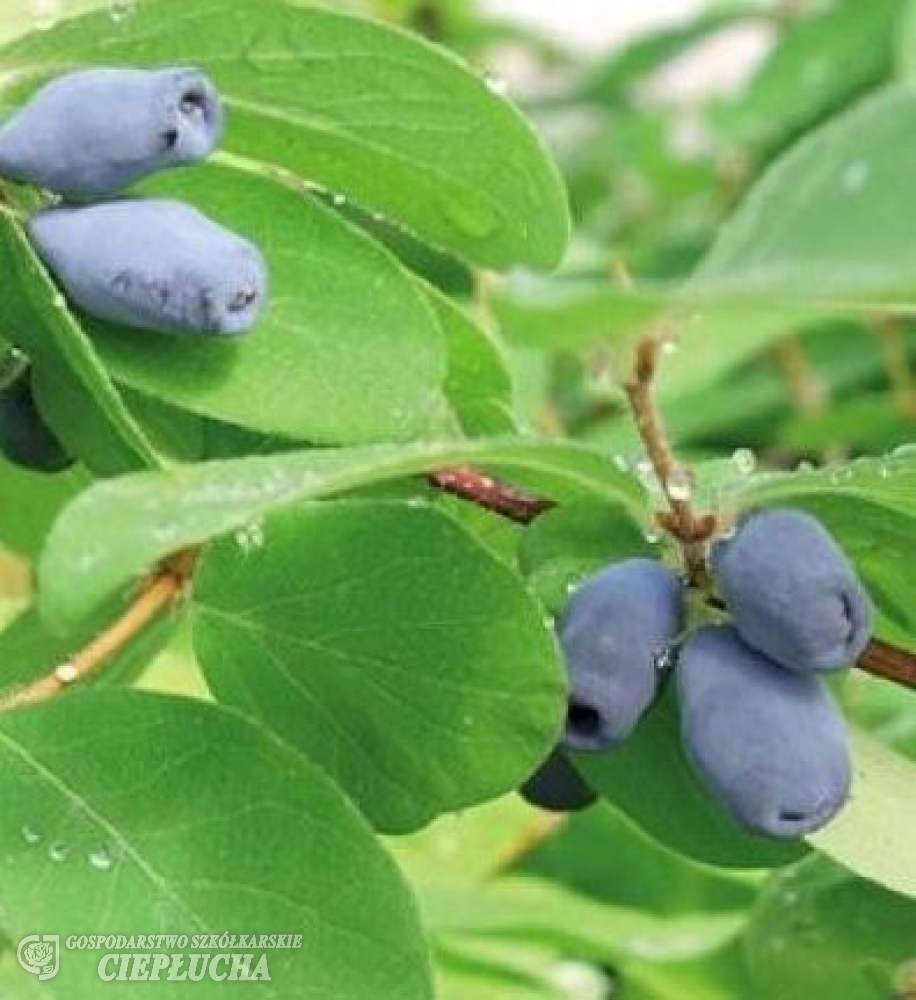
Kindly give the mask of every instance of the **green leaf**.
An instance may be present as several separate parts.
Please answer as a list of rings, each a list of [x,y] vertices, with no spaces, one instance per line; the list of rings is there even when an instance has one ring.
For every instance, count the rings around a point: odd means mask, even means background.
[[[854,307],[877,306],[911,309],[916,305],[916,257],[908,220],[915,205],[916,190],[911,182],[916,166],[916,151],[909,139],[916,125],[916,87],[901,85],[885,88],[800,141],[766,173],[722,230],[687,290],[690,295],[805,303],[833,311]]]
[[[441,467],[470,462],[492,463],[510,468],[547,473],[565,482],[570,490],[620,504],[638,516],[644,494],[638,482],[617,469],[599,453],[582,447],[508,438],[477,442],[313,451],[203,463],[162,474],[138,474],[95,485],[67,507],[51,531],[39,565],[39,602],[45,619],[59,627],[77,621],[168,554],[232,532],[282,506],[340,493],[376,482],[418,474]]]
[[[696,776],[683,751],[673,685],[669,683],[662,698],[642,721],[634,734],[612,753],[599,755],[576,754],[576,763],[591,784],[655,839],[670,848],[697,860],[723,867],[751,868],[780,865],[799,858],[806,850],[803,842],[785,842],[746,833],[709,794]]]
[[[803,502],[810,498],[832,495],[851,503],[862,502],[875,504],[898,512],[908,517],[916,516],[916,445],[907,445],[886,456],[875,458],[863,458],[850,463],[833,465],[818,469],[800,470],[790,473],[771,473],[746,478],[734,499],[745,506]]]
[[[855,771],[852,797],[837,819],[810,839],[815,846],[848,869],[895,892],[916,898],[916,867],[913,863],[912,833],[914,818],[913,788],[916,781],[916,765],[865,732],[852,726]]]
[[[523,860],[524,871],[545,877],[550,877],[591,898],[660,915],[711,913],[743,910],[752,903],[763,875],[701,865],[665,847],[645,834],[622,812],[608,803],[601,804],[569,817],[559,832],[541,844],[534,853]]]
[[[503,348],[487,330],[473,321],[466,311],[431,286],[425,285],[425,290],[436,312],[446,340],[448,363],[445,392],[464,432],[471,437],[510,433],[516,429],[512,415],[512,383]]]
[[[446,516],[432,509],[394,502],[346,501],[303,506],[267,519],[255,549],[229,539],[209,549],[194,587],[194,646],[211,690],[220,702],[235,706],[302,750],[336,780],[378,828],[394,833],[419,828],[438,814],[482,802],[518,787],[556,744],[565,707],[565,682],[551,630],[517,578]]]
[[[650,321],[670,306],[670,293],[664,288],[643,292],[631,292],[614,287],[611,283],[571,282],[546,282],[514,288],[510,287],[494,298],[493,307],[502,330],[508,340],[521,346],[545,349],[576,350],[612,344],[622,353],[628,351]]]
[[[413,905],[398,872],[354,810],[316,767],[233,713],[191,700],[130,692],[94,691],[74,694],[0,717],[0,789],[4,803],[2,929],[13,941],[46,927],[61,935],[92,933],[197,934],[206,933],[303,934],[302,949],[267,952],[273,993],[278,996],[331,996],[355,1000],[394,996],[420,1000],[431,996],[425,950]],[[64,951],[59,976],[43,997],[97,998],[99,952]],[[201,997],[223,995],[224,985],[206,978],[195,988]],[[161,982],[157,992],[168,998],[188,995],[185,987]],[[112,997],[134,996],[136,989],[111,985]]]
[[[888,1000],[892,997],[904,997],[912,987],[913,942],[916,938],[916,904],[861,880],[822,859],[813,858],[803,864],[779,874],[766,889],[747,932],[744,949],[752,980],[753,997],[763,1000],[783,1000],[787,997],[822,996],[838,1000]],[[903,967],[909,962],[911,974],[908,978]],[[872,842],[870,849],[877,852],[881,845]]]
[[[261,176],[220,165],[161,177],[145,187],[151,193],[189,200],[221,223],[257,242],[267,258],[271,277],[271,298],[266,314],[249,336],[233,339],[159,335],[87,321],[95,343],[116,377],[135,390],[200,414],[264,432],[322,444],[354,444],[419,437],[445,405],[440,388],[445,375],[444,347],[437,317],[414,282],[390,254],[320,202]]]
[[[571,590],[591,575],[611,563],[634,557],[657,557],[660,553],[646,538],[635,522],[620,509],[588,501],[567,504],[545,513],[527,528],[519,542],[518,553],[519,563],[532,589],[552,612],[559,613],[565,605]]]
[[[513,106],[455,58],[416,37],[373,22],[311,7],[299,8],[280,2],[252,7],[229,0],[141,0],[126,25],[115,24],[105,11],[72,20],[15,42],[0,54],[0,68],[9,73],[46,77],[80,64],[196,64],[212,75],[224,97],[230,120],[225,146],[235,153],[278,165],[408,225],[429,240],[483,265],[502,268],[518,263],[549,269],[558,263],[567,242],[569,223],[565,195],[558,173],[535,134]]]
[[[30,558],[37,554],[53,522],[66,504],[91,482],[90,478],[82,469],[76,467],[62,474],[52,475],[25,470],[0,457],[0,543],[18,554]]]
[[[434,882],[419,885],[419,899],[424,922],[435,941],[498,938],[540,943],[565,956],[593,960],[608,964],[628,959],[677,960],[717,949],[736,935],[745,921],[743,912],[661,918],[633,909],[600,904],[545,880],[515,876],[475,887]]]
[[[0,213],[0,268],[17,294],[0,295],[0,330],[29,356],[46,378],[57,380],[69,397],[82,399],[83,405],[96,410],[95,432],[104,436],[106,450],[119,456],[122,467],[131,469],[160,466],[161,462],[153,447],[131,415],[81,327],[69,311],[63,298],[33,251],[19,221],[6,209]]]
[[[809,453],[816,453],[841,444],[854,450],[875,453],[889,450],[913,438],[916,433],[916,419],[906,411],[901,400],[889,391],[877,392],[861,392],[846,401],[838,401],[827,410],[799,415],[790,421],[780,430],[779,438],[787,447]]]

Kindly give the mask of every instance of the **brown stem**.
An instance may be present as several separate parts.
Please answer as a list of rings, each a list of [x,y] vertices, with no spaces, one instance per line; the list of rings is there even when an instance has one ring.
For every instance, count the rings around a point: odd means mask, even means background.
[[[512,485],[493,478],[472,467],[461,466],[441,470],[429,474],[428,479],[431,485],[440,490],[468,501],[519,524],[529,524],[544,512],[556,506],[555,501],[535,496]]]
[[[37,703],[53,697],[78,682],[85,680],[102,668],[138,634],[150,624],[183,590],[193,566],[194,553],[182,553],[167,564],[144,584],[135,600],[117,620],[79,652],[57,667],[52,673],[13,693],[0,702],[0,710],[7,710]]]
[[[542,514],[558,506],[554,500],[522,491],[510,484],[497,481],[470,467],[463,467],[430,474],[428,482],[435,487],[476,504],[517,523],[529,524]],[[905,650],[875,638],[855,665],[863,671],[916,691],[916,653]],[[715,523],[710,526],[707,520],[712,515],[702,515],[696,519],[702,531],[714,531]]]
[[[685,477],[688,473],[678,465],[657,400],[654,386],[665,336],[657,332],[645,337],[638,345],[632,374],[624,387],[635,425],[670,510],[670,515],[661,515],[658,522],[680,541],[688,578],[695,583],[705,579],[705,545],[716,529],[716,518],[711,514],[696,515],[690,500],[675,494],[673,485],[676,476]]]
[[[916,689],[916,654],[903,650],[878,639],[873,639],[860,658],[857,664],[859,668],[876,676],[911,689]]]

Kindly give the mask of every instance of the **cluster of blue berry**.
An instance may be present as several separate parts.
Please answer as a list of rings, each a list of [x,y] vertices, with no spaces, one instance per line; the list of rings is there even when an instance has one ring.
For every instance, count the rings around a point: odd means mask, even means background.
[[[566,756],[567,751],[606,753],[628,737],[655,700],[659,685],[670,669],[674,672],[685,753],[712,794],[746,830],[775,837],[796,838],[822,827],[836,815],[850,795],[851,769],[846,727],[822,675],[853,664],[866,648],[872,632],[872,605],[849,560],[820,522],[800,511],[775,509],[750,514],[732,536],[713,545],[710,564],[731,622],[685,630],[685,590],[677,576],[660,563],[645,559],[626,560],[590,578],[574,594],[558,629],[570,679],[569,711],[563,743],[522,791],[534,804],[561,810],[584,808],[596,797]]]
[[[30,241],[73,305],[96,319],[156,332],[237,335],[250,330],[263,310],[267,292],[267,267],[259,248],[183,203],[165,199],[116,196],[130,185],[157,172],[206,159],[214,151],[222,135],[225,115],[217,89],[205,75],[192,67],[155,70],[97,68],[67,74],[45,85],[0,131],[0,175],[57,194],[58,202],[38,212],[27,224]],[[0,394],[0,449],[13,461],[41,471],[57,471],[70,461],[38,412],[27,369]]]

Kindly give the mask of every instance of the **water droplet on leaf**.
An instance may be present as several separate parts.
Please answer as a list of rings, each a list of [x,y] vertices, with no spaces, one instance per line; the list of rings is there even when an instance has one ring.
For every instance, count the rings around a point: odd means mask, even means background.
[[[680,465],[671,470],[667,480],[667,489],[670,496],[673,500],[681,502],[689,501],[692,495],[692,484],[689,472]]]
[[[90,853],[88,857],[89,863],[94,869],[101,871],[106,871],[112,868],[114,861],[112,853],[108,847],[103,845]]]
[[[871,167],[865,160],[855,160],[846,166],[842,175],[842,187],[848,194],[856,194],[862,191],[868,184],[871,174]]]
[[[136,0],[109,0],[108,11],[109,9],[109,15],[113,21],[119,22],[133,14],[136,8]]]
[[[754,454],[750,449],[744,448],[739,448],[733,453],[732,460],[735,467],[740,474],[745,475],[751,475],[754,471],[756,467],[756,458]]]
[[[61,841],[56,841],[49,846],[48,853],[51,860],[57,862],[63,861],[70,854],[70,847]]]
[[[78,671],[76,666],[69,662],[65,662],[56,667],[54,673],[56,680],[60,683],[66,685],[70,684],[77,680],[78,676]]]
[[[499,96],[507,96],[509,89],[507,80],[499,75],[491,72],[484,73],[484,83],[491,92]]]

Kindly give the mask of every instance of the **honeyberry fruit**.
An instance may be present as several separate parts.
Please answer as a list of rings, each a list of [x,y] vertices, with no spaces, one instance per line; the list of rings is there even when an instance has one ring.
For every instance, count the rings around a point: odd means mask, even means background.
[[[655,697],[658,681],[660,660],[680,630],[683,613],[683,587],[677,576],[659,562],[637,557],[614,565],[587,580],[573,595],[560,624],[559,635],[568,671],[570,692],[564,744],[569,749],[596,752],[625,740]]]
[[[24,468],[41,472],[60,472],[72,465],[73,461],[42,417],[37,408],[27,373],[0,392],[0,451],[11,462]]]
[[[593,804],[597,798],[596,793],[585,781],[561,749],[557,748],[535,773],[525,783],[519,790],[523,798],[532,805],[552,812],[573,812],[582,810]]]
[[[150,70],[119,68],[97,68],[66,74],[46,84],[0,129],[0,174],[71,197],[90,198],[112,194],[157,171],[204,159],[213,151],[222,133],[223,111],[217,90],[205,75],[193,68]]]
[[[729,626],[703,627],[689,637],[681,651],[676,672],[683,744],[688,758],[715,797],[742,826],[753,832],[780,838],[797,838],[820,828],[835,816],[849,796],[851,769],[845,724],[822,679],[815,674],[788,671],[744,643],[736,630]]]
[[[713,546],[712,563],[717,581],[734,623],[745,642],[787,668],[797,670],[834,669],[851,665],[864,651],[872,632],[872,605],[852,565],[822,523],[804,512],[786,509],[776,509],[752,514],[742,523],[734,537]]]
[[[267,292],[267,267],[257,246],[229,231],[183,203],[166,200],[127,199],[80,207],[60,207],[42,211],[29,222],[29,235],[37,251],[74,303],[90,315],[111,322],[163,332],[193,331],[227,335],[240,334],[251,328],[262,311]]]

